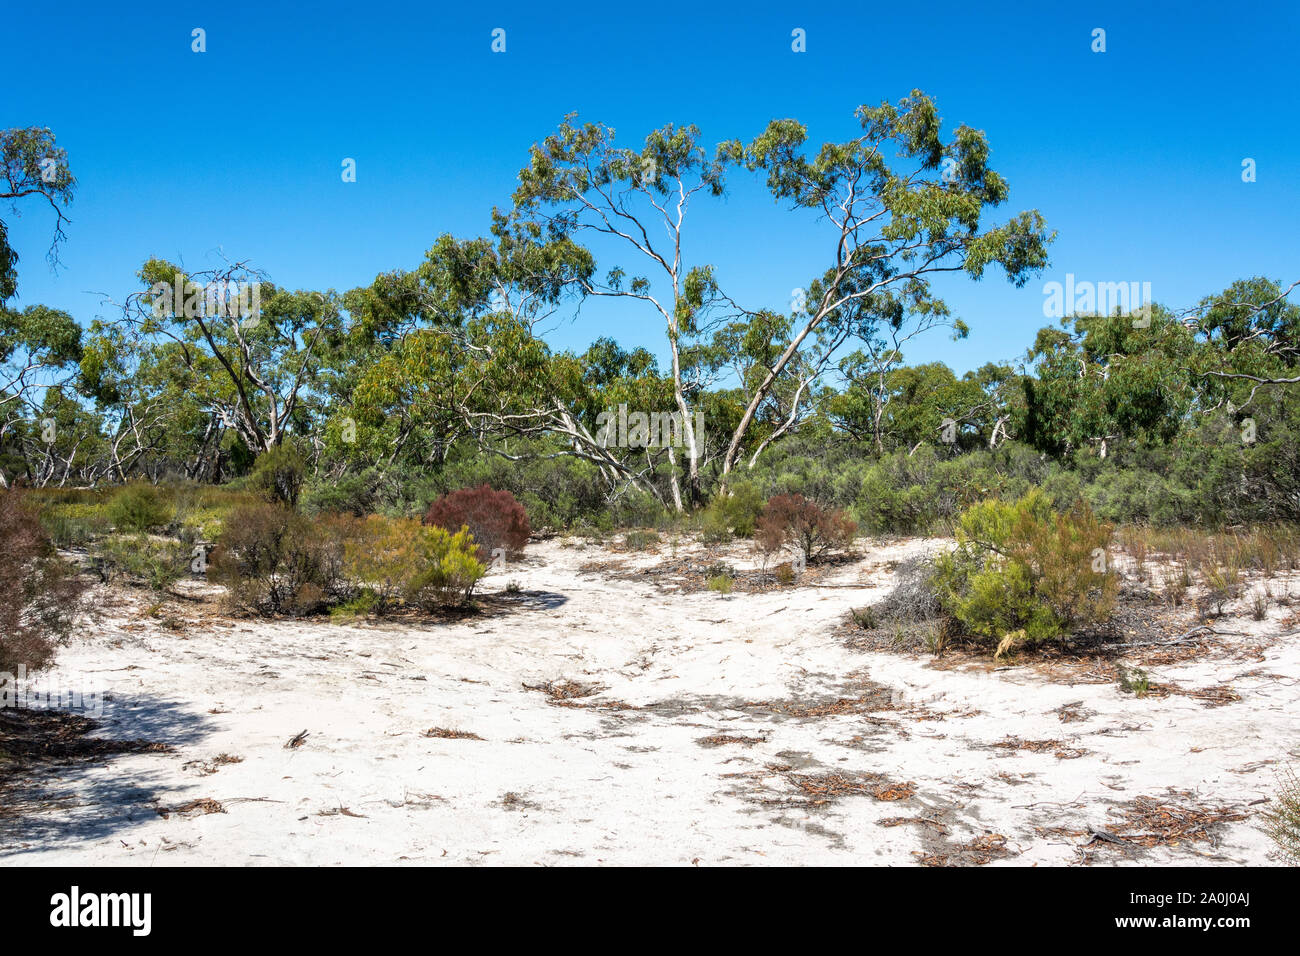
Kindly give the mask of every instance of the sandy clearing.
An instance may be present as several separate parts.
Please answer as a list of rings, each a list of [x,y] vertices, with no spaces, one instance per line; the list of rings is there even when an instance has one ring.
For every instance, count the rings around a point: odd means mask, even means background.
[[[580,570],[587,561],[621,558],[634,568],[656,560],[551,541],[530,547],[527,561],[487,580],[489,592],[518,581],[514,613],[423,626],[241,621],[174,634],[123,609],[63,651],[55,677],[110,690],[102,735],[168,741],[176,749],[43,772],[28,791],[51,801],[42,812],[0,818],[0,859],[6,864],[645,864],[914,864],[926,853],[966,862],[956,846],[998,833],[1007,843],[990,865],[1076,864],[1084,838],[1036,830],[1105,828],[1138,796],[1189,791],[1171,803],[1228,805],[1252,816],[1216,830],[1217,840],[1132,852],[1092,847],[1097,863],[1267,864],[1271,847],[1255,816],[1273,787],[1275,763],[1300,755],[1300,639],[1272,644],[1262,661],[1206,660],[1152,670],[1153,676],[1192,687],[1230,684],[1242,699],[1216,708],[1183,696],[1137,699],[1111,684],[1053,685],[1029,670],[935,669],[924,659],[851,650],[831,632],[848,610],[884,596],[890,575],[879,566],[933,545],[913,540],[874,547],[820,586],[756,594],[663,594],[648,581],[610,579]],[[799,785],[826,776],[915,785],[915,796],[894,801],[861,792],[817,802]],[[600,689],[562,705],[536,687],[561,679]],[[156,810],[214,798],[226,812],[162,817]],[[1009,738],[1062,741],[1065,755],[995,746]],[[206,774],[194,765],[224,753],[243,758]],[[470,732],[482,740],[422,736],[433,727]],[[1233,629],[1278,629],[1272,621],[1233,620]],[[1084,719],[1063,723],[1057,709],[1071,703]],[[305,729],[303,746],[286,750],[285,741]],[[901,817],[935,822],[880,825]]]

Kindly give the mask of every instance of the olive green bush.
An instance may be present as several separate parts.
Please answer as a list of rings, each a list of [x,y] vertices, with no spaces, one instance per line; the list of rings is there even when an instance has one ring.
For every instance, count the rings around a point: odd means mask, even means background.
[[[109,502],[107,513],[108,519],[119,532],[145,533],[167,526],[173,518],[175,510],[161,489],[144,483],[125,485]]]
[[[402,603],[432,608],[461,605],[470,599],[475,585],[486,574],[486,568],[476,557],[476,544],[467,529],[452,533],[437,525],[425,525],[415,519],[389,518],[373,515],[353,526],[344,543],[344,572],[349,580],[375,595],[369,609],[381,614]]]
[[[344,540],[350,528],[345,520],[308,519],[288,508],[267,502],[238,508],[231,516],[209,562],[208,579],[226,587],[229,603],[242,610],[262,614],[304,614],[316,612],[346,593],[342,573]]]
[[[189,571],[192,558],[190,548],[181,542],[165,539],[153,539],[144,534],[126,535],[117,534],[106,537],[96,549],[105,578],[122,576],[139,581],[155,592],[164,592]]]
[[[960,516],[955,550],[936,559],[933,582],[940,605],[968,635],[1000,642],[1015,634],[1029,643],[1060,638],[1079,628],[1098,625],[1108,620],[1116,596],[1116,578],[1106,568],[1106,550],[1113,530],[1081,503],[1067,513],[1055,512],[1043,492],[1034,490],[1015,502],[986,501],[972,506]]]
[[[307,465],[305,458],[294,444],[286,442],[269,450],[258,457],[247,482],[247,488],[270,502],[285,505],[292,508],[296,507],[306,477]]]

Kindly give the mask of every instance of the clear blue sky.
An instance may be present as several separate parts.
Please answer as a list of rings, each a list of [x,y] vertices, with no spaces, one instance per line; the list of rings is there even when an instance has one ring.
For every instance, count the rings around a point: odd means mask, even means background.
[[[57,274],[45,262],[53,215],[31,200],[4,216],[20,256],[18,305],[46,302],[87,321],[102,310],[98,292],[120,299],[137,288],[134,273],[148,256],[179,259],[195,270],[214,266],[214,250],[252,261],[285,287],[344,289],[367,283],[381,270],[415,267],[438,234],[485,235],[492,205],[506,204],[528,150],[571,110],[614,127],[628,146],[665,122],[697,124],[707,142],[752,137],[772,118],[797,117],[816,142],[853,136],[855,106],[903,97],[915,86],[934,96],[947,123],[983,128],[1012,191],[1007,213],[1037,207],[1059,233],[1050,271],[1018,291],[996,276],[943,283],[949,304],[973,329],[958,345],[938,334],[907,355],[910,361],[942,359],[959,371],[1022,352],[1044,320],[1042,283],[1069,273],[1092,281],[1150,281],[1156,301],[1182,307],[1242,276],[1300,279],[1300,78],[1292,49],[1300,28],[1300,5],[1292,3],[888,4],[698,4],[455,4],[371,2],[106,4],[69,0],[56,8],[11,3],[0,26],[5,77],[0,126],[49,126],[66,149],[80,185]],[[725,290],[749,308],[787,308],[791,290],[826,268],[833,250],[825,225],[779,209],[743,171],[727,199],[704,212],[687,253],[715,265]],[[645,312],[590,308],[549,336],[556,346],[580,348],[600,334],[660,350],[663,332]],[[807,53],[790,52],[791,29],[807,30]],[[342,158],[357,159],[358,182],[340,181]],[[190,52],[194,27],[207,30],[207,53]],[[1245,156],[1258,161],[1258,182],[1240,181]],[[507,30],[507,53],[489,51],[495,27]],[[1091,31],[1107,30],[1107,53],[1091,53]]]

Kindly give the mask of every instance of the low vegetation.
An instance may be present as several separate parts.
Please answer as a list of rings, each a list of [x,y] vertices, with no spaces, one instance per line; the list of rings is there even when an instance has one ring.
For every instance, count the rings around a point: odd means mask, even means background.
[[[17,673],[20,666],[30,672],[38,670],[49,662],[59,644],[66,640],[79,610],[84,584],[58,556],[54,546],[31,505],[19,490],[0,490],[0,672]]]
[[[1265,823],[1266,831],[1278,847],[1283,859],[1291,865],[1300,866],[1300,783],[1293,770],[1286,768],[1279,773],[1277,790],[1267,812]]]
[[[998,642],[1033,642],[1061,638],[1077,628],[1097,626],[1107,621],[1115,603],[1116,579],[1106,564],[1112,528],[1098,520],[1082,503],[1067,513],[1055,512],[1042,492],[1033,491],[1015,503],[989,501],[973,506],[960,516],[956,549],[937,558],[934,584],[939,605],[970,635]]]
[[[852,542],[857,526],[843,511],[826,509],[798,494],[775,495],[765,503],[756,523],[754,537],[757,547],[767,555],[789,549],[793,550],[809,563],[816,561],[834,549],[847,548]]]
[[[498,553],[512,560],[521,556],[531,532],[527,515],[524,509],[509,491],[498,491],[484,484],[476,487],[461,489],[442,496],[430,506],[424,517],[424,523],[455,533],[467,528],[474,541],[478,560],[489,564]]]

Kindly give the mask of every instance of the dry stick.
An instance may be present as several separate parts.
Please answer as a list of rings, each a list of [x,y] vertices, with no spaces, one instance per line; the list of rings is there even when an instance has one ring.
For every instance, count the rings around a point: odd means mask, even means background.
[[[1136,642],[1108,645],[1112,648],[1123,648],[1149,646],[1173,646],[1195,642],[1189,638],[1202,632],[1220,636],[1250,636],[1245,632],[1219,631],[1205,625],[1199,625],[1173,639],[1165,641],[1152,641]],[[1300,634],[1300,630],[1275,635],[1273,639],[1280,639]]]
[[[1123,643],[1119,644],[1109,645],[1110,648],[1123,648],[1149,646],[1174,646],[1187,643],[1194,643],[1193,637],[1199,637],[1204,631],[1213,634],[1223,634],[1228,632],[1218,632],[1206,625],[1198,625],[1172,639]]]

